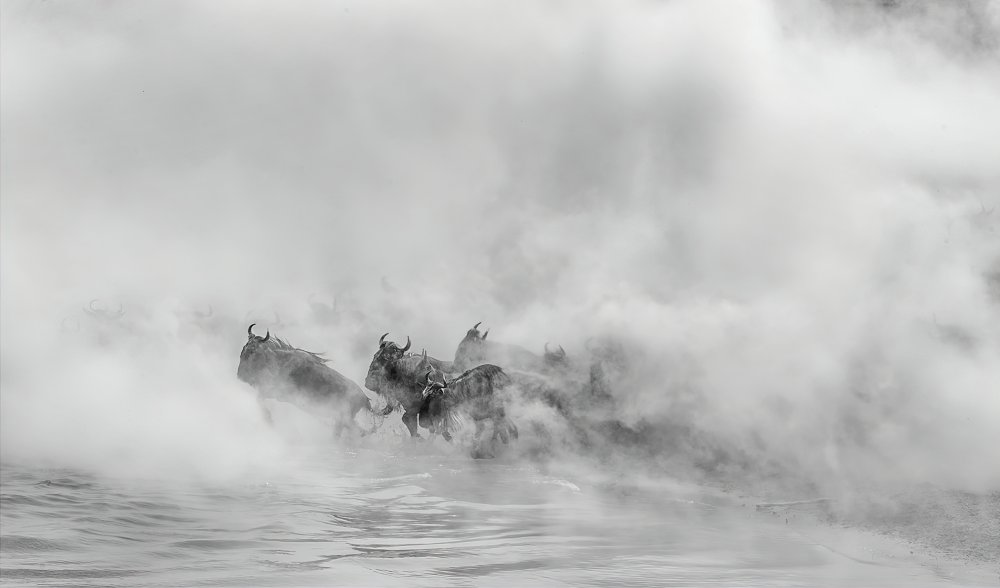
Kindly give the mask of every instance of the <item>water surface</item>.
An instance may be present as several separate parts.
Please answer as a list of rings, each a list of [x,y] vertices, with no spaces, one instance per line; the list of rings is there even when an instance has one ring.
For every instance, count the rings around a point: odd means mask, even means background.
[[[220,586],[347,585],[410,586],[608,586],[917,586],[966,585],[988,581],[982,574],[960,576],[950,569],[896,556],[904,551],[864,535],[773,517],[715,494],[652,488],[630,488],[629,484],[550,475],[539,466],[508,460],[476,460],[426,444],[414,447],[401,444],[350,449],[313,447],[275,476],[216,485],[89,475],[80,471],[48,469],[11,463],[2,465],[2,580],[5,585]]]

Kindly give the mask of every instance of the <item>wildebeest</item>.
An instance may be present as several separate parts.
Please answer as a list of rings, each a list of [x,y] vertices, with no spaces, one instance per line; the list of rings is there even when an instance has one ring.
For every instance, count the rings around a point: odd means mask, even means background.
[[[537,401],[549,406],[562,416],[570,418],[573,407],[573,398],[578,395],[579,387],[573,382],[540,374],[518,370],[506,370],[507,375],[509,376],[521,398],[530,401]]]
[[[592,402],[603,403],[613,403],[613,391],[617,382],[621,381],[623,375],[627,370],[627,355],[623,346],[620,342],[610,338],[604,337],[596,340],[592,338],[588,339],[585,346],[591,357],[589,376],[588,395]]]
[[[550,351],[548,342],[546,342],[544,348],[544,358],[545,366],[551,370],[564,370],[570,368],[570,362],[565,351],[561,345],[555,350]]]
[[[241,352],[237,375],[240,380],[253,386],[263,396],[287,400],[306,409],[321,407],[331,411],[338,431],[359,429],[353,419],[358,411],[364,409],[371,413],[370,401],[360,386],[328,366],[326,359],[315,353],[296,348],[276,337],[272,337],[268,331],[263,338],[252,333],[252,323],[247,331],[248,339]]]
[[[423,403],[423,391],[425,387],[425,374],[432,365],[425,354],[420,356],[406,353],[412,345],[409,336],[405,346],[401,347],[394,342],[385,340],[389,333],[380,336],[378,349],[374,355],[365,382],[365,386],[387,400],[386,414],[397,408],[403,409],[402,421],[412,437],[419,438],[418,427],[418,414]]]
[[[491,442],[499,439],[506,445],[511,437],[518,438],[518,428],[507,418],[502,393],[511,384],[511,380],[498,365],[484,364],[468,370],[456,378],[447,381],[440,372],[429,369],[425,376],[426,385],[422,393],[424,403],[419,418],[428,420],[428,428],[433,432],[439,432],[447,440],[451,440],[450,430],[460,412],[466,414],[474,421],[476,428],[474,440],[477,454],[492,456],[492,452],[483,452],[478,448],[486,420],[492,421],[493,431]]]
[[[428,355],[427,356],[426,349],[423,349],[421,355],[423,362],[434,368],[435,370],[447,375],[455,373],[454,363],[450,361],[441,360]]]
[[[557,361],[555,355],[548,359],[517,345],[501,343],[487,340],[489,329],[481,333],[478,329],[480,322],[467,331],[466,335],[459,344],[456,350],[454,364],[455,370],[466,370],[481,364],[490,363],[509,369],[516,369],[531,372],[540,373],[548,369],[550,362],[554,365]],[[566,359],[564,350],[561,358]]]

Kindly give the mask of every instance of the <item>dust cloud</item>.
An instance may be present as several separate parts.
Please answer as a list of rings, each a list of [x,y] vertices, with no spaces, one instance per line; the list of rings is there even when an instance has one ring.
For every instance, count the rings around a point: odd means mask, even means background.
[[[615,420],[643,431],[641,459],[680,460],[694,445],[675,440],[689,433],[752,471],[770,463],[832,491],[859,484],[937,483],[979,492],[1000,487],[1000,180],[1000,6],[997,2],[916,3],[672,1],[411,4],[403,2],[5,2],[0,13],[2,48],[2,216],[2,447],[4,459],[48,459],[78,465],[228,475],[274,463],[293,448],[264,422],[252,392],[234,377],[250,321],[308,350],[326,351],[334,368],[361,383],[381,332],[448,360],[468,327],[484,320],[494,338],[540,352],[545,341],[561,344],[582,371],[589,365],[588,338],[618,342],[625,356],[613,391]],[[119,320],[99,320],[81,310],[93,300],[98,311],[127,310]]]

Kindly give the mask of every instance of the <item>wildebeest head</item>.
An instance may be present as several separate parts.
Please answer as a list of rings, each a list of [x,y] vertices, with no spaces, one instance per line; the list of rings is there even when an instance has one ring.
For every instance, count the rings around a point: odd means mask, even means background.
[[[99,320],[107,321],[120,319],[125,314],[125,310],[122,304],[120,304],[119,310],[115,312],[112,312],[102,305],[97,305],[100,299],[94,299],[89,302],[88,307],[83,308],[83,311],[90,316]]]
[[[546,342],[544,348],[544,359],[547,366],[554,368],[559,368],[568,366],[567,354],[561,345],[558,348],[558,350],[549,350],[549,342]]]
[[[446,389],[448,385],[444,374],[440,371],[428,365],[424,376],[423,381],[425,387],[422,395],[425,399],[432,394],[439,393]]]
[[[237,375],[240,380],[251,385],[255,384],[267,367],[271,336],[268,330],[263,338],[252,333],[253,323],[248,328],[248,339],[241,352]]]
[[[446,439],[450,439],[446,419],[454,419],[454,415],[450,412],[446,399],[446,393],[448,385],[443,373],[429,366],[424,377],[424,389],[422,395],[423,401],[420,412],[420,422],[433,433],[443,433]]]
[[[365,385],[368,389],[381,394],[386,387],[389,373],[397,362],[402,359],[411,345],[410,339],[407,335],[406,346],[400,347],[394,342],[385,340],[389,333],[385,333],[380,337],[378,349],[374,355],[366,378]]]
[[[456,350],[454,364],[458,367],[469,367],[480,364],[487,359],[486,344],[486,339],[489,331],[488,329],[481,333],[478,329],[481,322],[477,322],[469,331],[459,344]]]

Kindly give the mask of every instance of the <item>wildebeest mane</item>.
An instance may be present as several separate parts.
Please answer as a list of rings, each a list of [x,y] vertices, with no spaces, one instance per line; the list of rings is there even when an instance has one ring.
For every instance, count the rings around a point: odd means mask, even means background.
[[[278,337],[272,337],[269,343],[273,343],[273,348],[280,351],[293,352],[312,362],[322,365],[326,365],[329,361],[329,359],[322,356],[322,353],[308,351],[300,348],[295,347]]]

